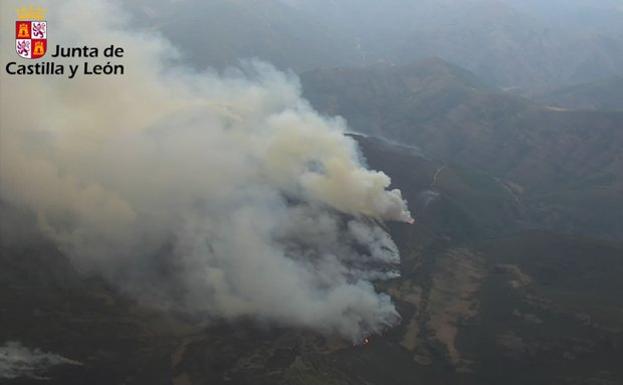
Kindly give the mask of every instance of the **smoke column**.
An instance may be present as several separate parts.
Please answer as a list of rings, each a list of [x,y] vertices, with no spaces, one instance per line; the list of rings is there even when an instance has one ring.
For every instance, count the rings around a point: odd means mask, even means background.
[[[100,273],[124,291],[152,305],[228,319],[244,317],[338,333],[356,340],[396,323],[398,315],[388,296],[376,292],[370,280],[395,277],[399,257],[395,244],[374,220],[412,221],[399,190],[389,190],[390,180],[385,174],[363,168],[355,141],[344,135],[346,127],[342,119],[319,116],[302,97],[296,77],[260,63],[248,63],[222,73],[193,71],[185,67],[173,48],[164,38],[130,29],[130,17],[117,6],[96,0],[54,1],[48,7],[49,45],[105,47],[112,44],[125,48],[125,75],[117,77],[10,76],[1,71],[0,194],[3,201],[35,212],[40,229],[60,247],[80,270]],[[2,62],[16,61],[13,37],[2,33]],[[14,9],[2,1],[2,25],[12,25]],[[100,59],[54,59],[74,63],[107,61]]]

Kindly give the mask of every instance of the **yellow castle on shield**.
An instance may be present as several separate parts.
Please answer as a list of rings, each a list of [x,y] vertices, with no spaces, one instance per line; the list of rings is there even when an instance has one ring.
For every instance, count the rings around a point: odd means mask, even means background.
[[[42,42],[39,41],[34,43],[33,55],[38,56],[42,56],[46,53],[45,52],[44,46]]]

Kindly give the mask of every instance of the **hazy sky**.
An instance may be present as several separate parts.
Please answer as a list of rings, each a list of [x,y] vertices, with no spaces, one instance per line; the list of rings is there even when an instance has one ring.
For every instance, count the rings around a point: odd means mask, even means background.
[[[472,0],[391,0],[383,1],[361,0],[280,0],[253,2],[216,0],[207,2],[188,0],[180,2],[163,1],[134,3],[135,10],[150,27],[164,33],[196,66],[227,66],[242,58],[256,57],[270,62],[282,69],[291,69],[297,72],[323,67],[378,64],[402,64],[434,56],[464,67],[496,85],[529,89],[550,88],[600,79],[623,74],[623,6],[621,1],[609,0],[598,1]]]

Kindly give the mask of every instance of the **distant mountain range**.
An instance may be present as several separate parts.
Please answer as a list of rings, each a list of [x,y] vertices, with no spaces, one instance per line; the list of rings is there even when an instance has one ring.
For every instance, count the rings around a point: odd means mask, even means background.
[[[588,83],[565,87],[542,95],[538,95],[536,99],[544,103],[563,108],[574,109],[599,110],[623,110],[623,77],[614,77]]]
[[[345,117],[353,130],[417,147],[430,157],[448,164],[478,170],[498,179],[521,201],[530,219],[546,227],[595,234],[623,239],[623,225],[618,218],[623,216],[623,112],[572,110],[537,104],[490,87],[468,72],[438,59],[430,59],[407,66],[393,66],[309,71],[301,76],[305,96],[322,112]]]
[[[400,0],[377,1],[371,0],[299,0],[235,1],[230,0],[157,2],[143,0],[132,4],[141,21],[155,31],[161,32],[173,42],[193,64],[202,68],[206,66],[222,67],[238,63],[240,59],[257,58],[270,62],[281,68],[300,72],[325,67],[362,65],[367,66],[378,63],[402,65],[428,57],[438,57],[466,68],[492,84],[526,94],[551,90],[564,86],[615,76],[623,76],[623,11],[617,1],[594,2],[575,0],[555,3],[513,0],[422,0],[418,1]]]

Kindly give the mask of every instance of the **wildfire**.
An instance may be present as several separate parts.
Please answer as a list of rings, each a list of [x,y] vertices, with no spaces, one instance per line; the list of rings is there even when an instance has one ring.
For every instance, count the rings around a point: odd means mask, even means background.
[[[363,339],[358,342],[353,343],[353,346],[356,347],[361,347],[366,345],[370,343],[370,338],[368,337],[364,337]]]

